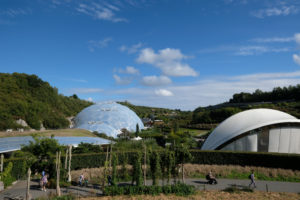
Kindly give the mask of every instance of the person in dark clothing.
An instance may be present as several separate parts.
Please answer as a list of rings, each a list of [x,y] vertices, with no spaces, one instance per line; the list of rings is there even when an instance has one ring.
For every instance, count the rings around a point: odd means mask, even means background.
[[[211,170],[208,175],[207,173],[206,179],[207,179],[209,184],[217,184],[217,181],[215,177],[213,176]]]

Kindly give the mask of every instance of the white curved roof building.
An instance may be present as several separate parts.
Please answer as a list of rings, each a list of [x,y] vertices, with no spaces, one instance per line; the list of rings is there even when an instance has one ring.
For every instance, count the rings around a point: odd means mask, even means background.
[[[109,136],[116,137],[120,132],[121,134],[121,129],[125,128],[129,131],[135,132],[137,123],[140,129],[144,129],[144,126],[140,118],[132,110],[127,107],[122,105],[115,102],[101,102],[90,106],[81,111],[75,118],[75,128],[79,128],[84,129],[91,131],[96,131],[100,133],[104,133]]]
[[[253,109],[238,113],[228,118],[219,125],[209,136],[204,143],[202,147],[203,150],[219,150],[242,151],[265,152],[295,153],[300,153],[300,120],[286,113],[271,109]]]

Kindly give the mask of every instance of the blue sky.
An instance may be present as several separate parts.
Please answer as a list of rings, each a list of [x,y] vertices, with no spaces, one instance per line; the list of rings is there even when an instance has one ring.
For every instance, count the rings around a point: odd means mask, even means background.
[[[92,0],[88,1],[72,0],[0,0],[0,72],[11,73],[15,72],[35,74],[55,87],[64,95],[77,94],[80,98],[93,101],[126,100],[137,105],[141,105],[192,110],[199,106],[212,105],[226,101],[236,92],[252,92],[259,88],[264,91],[269,91],[274,87],[300,84],[300,1],[254,0],[184,0],[142,1],[130,0]]]

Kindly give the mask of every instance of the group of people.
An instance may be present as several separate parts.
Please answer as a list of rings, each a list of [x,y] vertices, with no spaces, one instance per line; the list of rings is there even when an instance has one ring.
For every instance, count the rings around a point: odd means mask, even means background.
[[[216,184],[218,183],[215,177],[213,175],[211,170],[206,176],[207,181],[208,179],[208,184]],[[254,172],[252,169],[250,176],[249,174],[249,178],[251,181],[249,185],[250,188],[253,184],[254,188],[256,188],[255,178],[254,173]]]

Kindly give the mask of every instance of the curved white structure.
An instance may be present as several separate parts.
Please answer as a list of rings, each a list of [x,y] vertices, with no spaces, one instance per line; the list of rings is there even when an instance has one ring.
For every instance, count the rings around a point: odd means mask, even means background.
[[[217,149],[237,151],[255,151],[270,152],[293,153],[300,153],[300,120],[286,113],[280,111],[269,109],[253,109],[235,114],[224,121],[209,135],[202,147],[203,150],[212,150]]]
[[[121,129],[125,128],[129,131],[136,131],[136,125],[138,124],[140,129],[144,129],[144,126],[140,118],[136,114],[136,113],[131,110],[127,107],[122,105],[115,102],[100,102],[102,103],[97,103],[86,108],[79,113],[75,118],[75,128],[79,128],[84,129],[91,131],[96,131],[100,133],[104,133],[109,136],[116,137],[120,132],[121,134]]]

